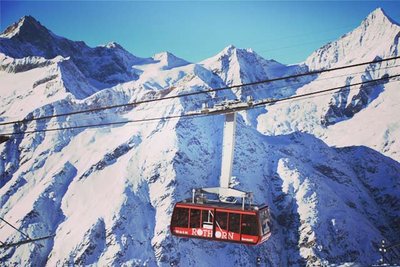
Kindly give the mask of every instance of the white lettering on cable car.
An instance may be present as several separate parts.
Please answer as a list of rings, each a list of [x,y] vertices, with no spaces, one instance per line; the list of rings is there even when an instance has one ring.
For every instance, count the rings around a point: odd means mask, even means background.
[[[196,236],[207,237],[212,238],[213,236],[213,231],[210,229],[200,229],[192,228],[192,235]]]
[[[176,229],[175,231],[174,229],[175,233],[179,234],[183,234],[188,235],[189,234],[188,231],[185,231]]]
[[[255,242],[255,240],[254,239],[244,238],[242,237],[241,241],[242,239],[242,241]]]
[[[222,239],[226,239],[233,240],[234,238],[234,233],[230,233],[217,231],[216,232],[215,234],[216,238]]]

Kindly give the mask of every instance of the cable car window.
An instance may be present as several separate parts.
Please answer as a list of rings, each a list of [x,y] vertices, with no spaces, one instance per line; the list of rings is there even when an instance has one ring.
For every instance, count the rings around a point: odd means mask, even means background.
[[[270,231],[269,220],[269,213],[267,208],[260,210],[259,215],[260,213],[260,219],[262,231],[262,235],[264,235],[268,234],[271,230]]]
[[[240,214],[230,213],[229,214],[229,231],[231,232],[240,233]]]
[[[175,208],[175,212],[173,214],[172,223],[172,227],[183,227],[187,228],[188,226],[188,221],[189,209],[185,208]]]
[[[244,214],[242,217],[242,234],[249,235],[258,235],[258,230],[257,217],[254,215],[248,215]]]
[[[213,227],[213,215],[212,210],[202,210],[202,224],[201,222],[202,228],[212,229]]]
[[[201,210],[195,209],[191,209],[190,212],[190,228],[200,228],[200,218]]]
[[[227,223],[228,213],[224,212],[216,212],[216,224],[217,229],[226,230],[227,230],[228,227]]]

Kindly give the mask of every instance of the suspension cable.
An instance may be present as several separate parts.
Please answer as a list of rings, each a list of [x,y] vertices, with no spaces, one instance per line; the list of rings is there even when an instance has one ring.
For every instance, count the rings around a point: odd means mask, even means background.
[[[42,120],[52,118],[78,114],[98,111],[118,108],[123,107],[134,106],[146,103],[158,102],[160,101],[184,97],[202,94],[207,94],[212,92],[216,92],[230,89],[256,85],[291,79],[293,79],[333,71],[341,70],[366,65],[380,63],[398,59],[400,59],[400,55],[395,57],[386,58],[365,62],[348,65],[325,69],[316,70],[292,75],[285,76],[269,79],[247,83],[228,86],[212,89],[180,94],[161,98],[149,99],[133,102],[122,104],[112,105],[95,108],[76,111],[70,112],[39,117],[35,117],[27,119],[10,121],[6,122],[1,122],[0,126],[18,123],[26,123],[31,121]],[[169,91],[173,87],[162,90],[165,91]]]

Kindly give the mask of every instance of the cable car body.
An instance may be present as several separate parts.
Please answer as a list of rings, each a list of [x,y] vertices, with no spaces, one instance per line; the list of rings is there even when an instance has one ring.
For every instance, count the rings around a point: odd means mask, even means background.
[[[220,183],[219,187],[201,188],[192,190],[192,198],[176,203],[172,214],[170,228],[171,234],[179,237],[194,238],[198,238],[216,241],[223,241],[254,245],[260,244],[266,241],[271,235],[270,225],[271,221],[269,210],[267,205],[257,205],[253,204],[253,193],[241,191],[231,187],[233,161],[235,142],[236,116],[236,111],[243,109],[243,104],[236,101],[212,108],[204,107],[200,113],[225,113],[225,121],[223,135],[223,144]],[[253,101],[249,98],[247,106],[252,105]]]
[[[270,216],[268,206],[264,205],[246,205],[243,210],[241,203],[228,203],[209,201],[205,201],[193,203],[189,199],[175,204],[170,227],[170,230],[173,235],[181,237],[206,239],[208,240],[232,242],[253,245],[257,245],[262,243],[267,240],[271,236],[270,221]]]

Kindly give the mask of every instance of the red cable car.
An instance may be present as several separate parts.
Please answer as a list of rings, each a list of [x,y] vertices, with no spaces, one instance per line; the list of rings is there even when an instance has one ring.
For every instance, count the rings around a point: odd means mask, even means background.
[[[270,223],[271,219],[268,207],[267,205],[254,205],[252,202],[253,197],[252,193],[244,192],[231,188],[231,179],[235,141],[236,115],[237,108],[225,103],[222,108],[212,109],[205,108],[201,113],[222,112],[227,108],[231,111],[225,115],[222,161],[220,183],[220,187],[205,188],[193,190],[192,199],[188,199],[175,204],[171,220],[170,228],[171,234],[180,237],[197,238],[218,241],[224,241],[255,245],[259,244],[267,240],[271,234]],[[218,196],[218,198],[208,199],[206,194],[213,194]],[[241,203],[236,201],[241,198]],[[243,104],[238,107],[242,108]]]
[[[176,236],[194,238],[199,238],[217,241],[224,241],[255,245],[259,244],[267,240],[271,236],[270,223],[270,216],[268,206],[264,205],[253,205],[255,204],[242,205],[242,203],[226,203],[218,201],[206,200],[202,194],[202,197],[190,199],[176,203],[173,213],[170,228],[171,233]]]

